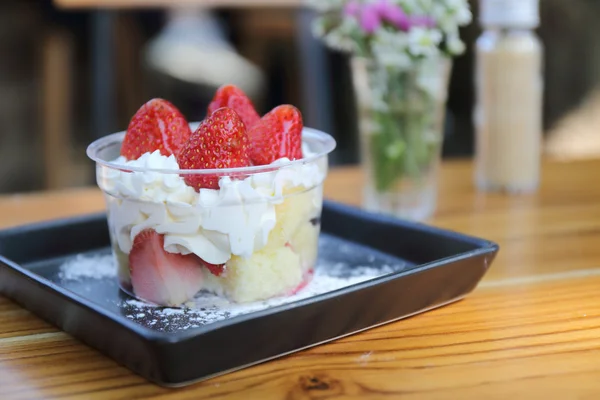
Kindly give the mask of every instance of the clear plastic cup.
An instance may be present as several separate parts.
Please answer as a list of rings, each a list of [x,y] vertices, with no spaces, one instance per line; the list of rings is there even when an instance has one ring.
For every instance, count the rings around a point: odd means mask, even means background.
[[[316,261],[322,204],[322,190],[328,167],[328,155],[336,146],[335,140],[328,134],[309,128],[303,128],[303,160],[278,161],[271,165],[240,168],[203,170],[180,170],[173,167],[174,157],[161,156],[159,152],[147,154],[132,162],[126,162],[119,155],[125,132],[112,134],[95,141],[87,149],[88,156],[96,162],[97,183],[104,194],[113,253],[117,263],[119,284],[122,290],[141,300],[163,306],[181,306],[203,289],[240,303],[255,301],[292,294],[309,282]],[[150,230],[157,233],[167,257],[159,256],[160,263],[144,262],[147,258],[136,255],[132,264],[130,254],[137,235]],[[218,177],[220,189],[201,189],[197,192],[185,183],[184,177],[193,175]],[[210,270],[216,265],[225,265],[219,276]]]

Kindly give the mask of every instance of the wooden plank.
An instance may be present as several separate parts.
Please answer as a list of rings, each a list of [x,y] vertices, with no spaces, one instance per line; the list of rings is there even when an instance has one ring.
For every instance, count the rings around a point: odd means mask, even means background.
[[[546,161],[540,192],[531,195],[511,196],[478,193],[473,189],[471,161],[459,160],[442,164],[439,207],[432,224],[492,239],[500,243],[501,251],[488,275],[476,291],[461,302],[408,319],[377,328],[270,362],[178,390],[164,389],[149,383],[90,348],[80,343],[7,300],[0,297],[0,392],[2,399],[77,398],[93,399],[146,397],[187,399],[214,398],[306,399],[311,398],[384,398],[431,399],[454,398],[467,399],[521,397],[532,393],[541,398],[597,398],[600,394],[600,363],[600,305],[597,301],[600,271],[600,187],[591,183],[600,160],[569,162]],[[4,226],[104,210],[102,195],[95,187],[61,191],[0,197],[0,223]],[[326,182],[325,197],[351,204],[359,205],[363,176],[357,168],[333,168]]]
[[[289,356],[181,389],[164,389],[149,383],[95,351],[64,334],[53,330],[28,332],[31,326],[41,324],[32,314],[10,325],[16,336],[8,342],[0,338],[0,385],[3,399],[76,398],[97,399],[142,397],[188,399],[206,398],[275,399],[344,398],[351,399],[401,397],[411,399],[459,398],[463,399],[498,398],[534,393],[541,398],[581,398],[599,393],[597,376],[600,372],[600,306],[597,301],[600,276],[525,284],[499,288],[481,288],[465,300],[450,306],[408,319],[377,328]],[[10,303],[0,315],[21,310]]]

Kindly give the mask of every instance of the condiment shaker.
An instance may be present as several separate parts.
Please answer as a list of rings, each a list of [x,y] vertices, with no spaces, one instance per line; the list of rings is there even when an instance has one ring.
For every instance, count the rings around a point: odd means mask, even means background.
[[[474,114],[475,134],[475,183],[478,189],[484,191],[498,191],[514,193],[535,191],[539,185],[541,164],[542,130],[543,74],[542,68],[543,46],[533,29],[539,26],[539,0],[480,0],[480,23],[484,29],[476,43],[476,104]]]

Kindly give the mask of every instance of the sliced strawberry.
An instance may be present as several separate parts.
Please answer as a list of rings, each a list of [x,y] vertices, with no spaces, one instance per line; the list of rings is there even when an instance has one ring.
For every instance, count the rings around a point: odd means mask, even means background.
[[[191,134],[188,122],[178,109],[172,104],[165,100],[156,98],[149,101],[142,106],[131,119],[122,145],[120,154],[130,160],[138,159],[144,153],[159,150],[162,155],[168,156],[172,154],[176,155],[189,138]]]
[[[129,265],[133,290],[134,294],[140,298],[162,306],[177,306],[193,298],[196,293],[202,288],[203,278],[200,259],[194,255],[184,255],[171,253],[164,251],[164,236],[151,229],[146,229],[135,236],[132,249],[129,255]]]
[[[304,273],[303,279],[299,285],[291,291],[290,295],[294,295],[296,294],[306,287],[311,281],[314,275],[314,271],[315,270],[311,269]]]
[[[244,124],[238,115],[233,109],[225,107],[217,110],[204,120],[198,128],[192,135],[177,157],[178,163],[181,169],[217,169],[250,166],[250,160],[248,154],[248,138]],[[213,175],[189,174],[183,176],[186,183],[197,191],[202,188],[218,189],[219,176]]]
[[[218,265],[209,263],[203,260],[201,261],[204,265],[213,275],[218,276],[222,275],[222,272],[223,274],[225,268],[225,264],[222,264]]]
[[[251,101],[243,91],[234,85],[224,85],[217,90],[211,102],[208,107],[208,115],[210,115],[219,108],[226,107],[234,109],[238,114],[248,129],[260,120],[260,117]]]
[[[247,132],[250,140],[250,158],[254,165],[266,165],[271,163],[278,159],[285,157],[291,160],[302,159],[302,135],[303,123],[301,113],[296,107],[289,105],[280,105],[272,110],[261,118],[262,119]]]

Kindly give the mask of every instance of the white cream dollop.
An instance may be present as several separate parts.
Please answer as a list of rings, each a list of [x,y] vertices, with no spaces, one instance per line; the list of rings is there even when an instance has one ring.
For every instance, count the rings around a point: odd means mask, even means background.
[[[198,192],[186,185],[184,179],[177,173],[127,171],[127,167],[158,169],[176,171],[179,167],[174,156],[164,156],[156,152],[143,154],[139,159],[128,161],[122,156],[112,162],[124,166],[123,170],[100,166],[97,172],[99,185],[108,195],[109,220],[120,250],[129,254],[135,236],[144,229],[151,228],[164,235],[164,247],[166,251],[184,254],[194,253],[207,262],[214,264],[223,264],[234,255],[248,257],[255,251],[265,246],[270,232],[276,224],[275,205],[283,201],[285,190],[300,188],[310,189],[322,183],[326,172],[315,162],[293,165],[285,158],[275,161],[272,165],[279,168],[273,171],[254,174],[242,180],[233,180],[228,177],[220,177],[218,190],[202,189]]]

